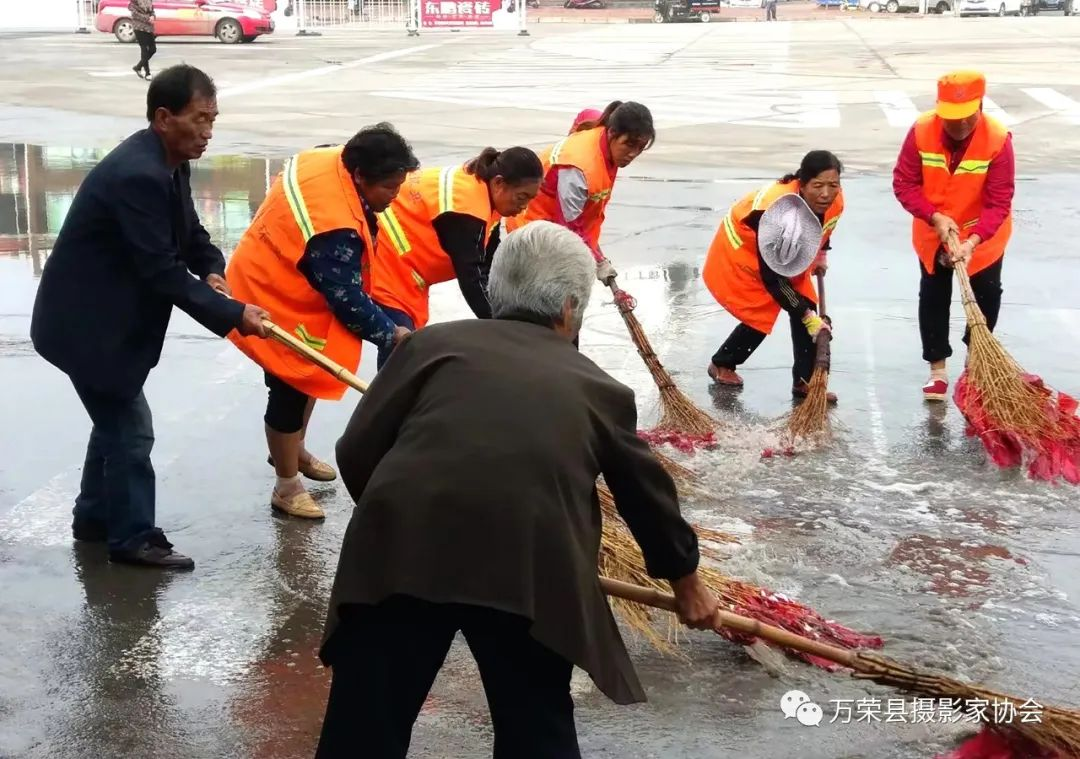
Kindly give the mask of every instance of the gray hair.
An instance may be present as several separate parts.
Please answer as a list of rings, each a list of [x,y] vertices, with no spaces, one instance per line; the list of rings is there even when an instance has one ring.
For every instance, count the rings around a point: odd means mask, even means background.
[[[522,312],[552,320],[561,319],[564,305],[568,300],[572,309],[573,329],[580,329],[596,276],[596,264],[588,247],[579,236],[564,227],[548,221],[534,221],[508,234],[495,253],[488,280],[488,293],[493,315],[497,318],[512,312]]]

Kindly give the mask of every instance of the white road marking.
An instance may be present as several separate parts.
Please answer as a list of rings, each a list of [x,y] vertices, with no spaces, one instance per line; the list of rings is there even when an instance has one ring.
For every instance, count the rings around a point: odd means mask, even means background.
[[[1006,126],[1012,126],[1018,123],[1018,119],[1012,116],[999,106],[989,97],[983,97],[983,108],[984,112],[1000,121]]]
[[[1080,124],[1080,103],[1051,88],[1022,88],[1023,92],[1042,104],[1055,111],[1072,124]]]
[[[863,328],[864,346],[864,352],[867,370],[866,375],[866,392],[870,413],[871,435],[875,457],[874,463],[878,465],[884,465],[887,460],[888,452],[888,442],[884,427],[882,410],[876,391],[876,373],[875,344],[873,336],[873,318],[866,318],[861,320]]]
[[[218,90],[218,100],[257,91],[282,84],[291,83],[361,66],[399,58],[440,47],[450,43],[446,42],[414,46],[397,50],[388,51],[338,65],[329,65],[303,71],[268,77],[244,84]]]
[[[918,110],[910,97],[901,90],[882,90],[874,92],[875,99],[882,110],[890,126],[894,127],[909,128],[918,117]]]

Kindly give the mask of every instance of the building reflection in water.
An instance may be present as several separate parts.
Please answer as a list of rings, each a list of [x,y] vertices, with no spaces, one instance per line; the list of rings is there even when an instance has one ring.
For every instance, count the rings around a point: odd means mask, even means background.
[[[28,258],[35,278],[39,277],[79,185],[91,168],[107,154],[109,150],[0,143],[0,255]],[[282,160],[231,156],[210,156],[192,164],[192,189],[196,210],[215,243],[228,255],[237,243],[265,195],[270,183],[282,167]]]

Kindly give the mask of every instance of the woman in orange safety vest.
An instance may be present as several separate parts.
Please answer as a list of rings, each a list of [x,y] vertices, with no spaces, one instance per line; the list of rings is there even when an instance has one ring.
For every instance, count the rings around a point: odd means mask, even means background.
[[[387,123],[364,128],[345,144],[304,150],[291,158],[272,186],[227,264],[226,279],[235,297],[247,300],[256,293],[276,324],[322,354],[353,372],[359,367],[362,339],[389,350],[409,332],[398,326],[372,301],[369,268],[376,253],[377,214],[388,208],[407,176],[420,166],[408,143]],[[339,400],[347,388],[340,380],[275,340],[251,340],[234,332],[228,336],[237,347],[262,367],[269,392],[264,422],[271,463],[278,475],[270,500],[273,509],[298,517],[320,519],[326,516],[301,483],[300,475],[319,481],[335,480],[335,469],[312,455],[304,445],[306,429],[316,398]]]
[[[593,120],[579,121],[569,136],[540,153],[545,173],[539,193],[521,216],[505,220],[508,232],[537,219],[555,222],[575,232],[586,242],[596,259],[598,280],[606,283],[616,276],[616,271],[601,252],[599,240],[606,207],[610,199],[618,169],[626,167],[655,141],[655,132],[651,112],[641,103],[613,101]]]
[[[781,309],[789,312],[794,358],[792,372],[794,398],[805,397],[815,358],[814,340],[819,330],[831,328],[817,313],[817,296],[810,275],[826,271],[826,251],[830,249],[830,238],[843,210],[843,199],[840,182],[841,162],[832,152],[817,150],[807,153],[797,171],[748,194],[734,204],[722,220],[707,255],[702,274],[706,286],[718,302],[740,322],[713,357],[707,371],[717,384],[740,387],[744,382],[734,369],[744,363],[772,330]],[[805,270],[789,276],[782,276],[767,265],[758,246],[758,225],[764,212],[779,198],[794,193],[802,197],[821,223],[821,244],[817,256]],[[835,394],[829,393],[829,402],[836,402]]]
[[[478,318],[491,318],[491,308],[485,290],[491,258],[486,254],[490,233],[501,218],[520,214],[537,194],[544,170],[540,160],[531,149],[516,146],[500,152],[490,146],[462,166],[422,169],[411,174],[396,199],[379,216],[379,252],[372,264],[372,298],[396,324],[413,330],[423,327],[429,320],[429,287],[455,278],[467,303]],[[391,348],[379,348],[378,368],[389,358]]]

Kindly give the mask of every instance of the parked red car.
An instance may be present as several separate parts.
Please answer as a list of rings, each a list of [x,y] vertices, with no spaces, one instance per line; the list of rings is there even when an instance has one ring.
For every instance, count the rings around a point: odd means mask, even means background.
[[[274,32],[274,21],[262,5],[251,5],[240,2],[201,0],[153,0],[156,36],[213,36],[225,43],[251,42],[259,36]],[[95,25],[100,32],[112,32],[121,42],[135,42],[135,35],[128,8],[128,0],[100,0]]]

